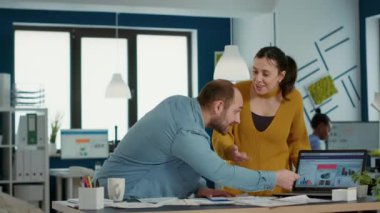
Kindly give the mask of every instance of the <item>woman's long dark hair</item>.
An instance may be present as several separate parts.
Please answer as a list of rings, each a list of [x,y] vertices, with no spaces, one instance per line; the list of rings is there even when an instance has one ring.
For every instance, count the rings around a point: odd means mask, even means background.
[[[277,47],[272,46],[268,46],[263,48],[259,50],[255,57],[256,58],[266,58],[275,61],[279,73],[282,71],[286,71],[284,78],[280,83],[280,87],[283,98],[287,100],[287,96],[294,88],[295,82],[297,78],[297,65],[295,61],[292,57],[286,55],[282,50]]]

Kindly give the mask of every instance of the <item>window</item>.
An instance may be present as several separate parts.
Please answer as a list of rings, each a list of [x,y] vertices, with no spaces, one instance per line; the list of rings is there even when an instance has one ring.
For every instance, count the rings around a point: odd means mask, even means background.
[[[56,113],[64,113],[64,117],[62,123],[62,128],[69,128],[70,120],[70,34],[66,32],[30,31],[18,30],[15,33],[15,78],[16,86],[21,88],[26,87],[31,88],[34,86],[39,87],[40,84],[44,89],[45,93],[45,105],[49,108],[48,113],[49,122],[55,117]],[[60,143],[57,143],[58,147],[60,147]],[[61,141],[58,138],[57,142]]]
[[[54,118],[56,112],[63,111],[65,115],[62,128],[108,129],[109,140],[114,140],[114,126],[118,126],[119,139],[125,134],[129,126],[131,126],[148,111],[165,98],[172,95],[184,95],[192,96],[191,61],[191,32],[183,32],[119,29],[117,38],[114,29],[51,27],[26,27],[18,26],[15,30],[15,82],[21,82],[29,80],[44,84],[46,97],[45,104],[49,111],[49,121]],[[105,89],[111,78],[113,73],[121,73],[125,81],[127,81],[132,93],[132,98],[128,100],[118,99],[105,99]],[[57,143],[60,149],[59,139]]]
[[[126,99],[105,98],[105,94],[106,88],[111,79],[113,73],[121,73],[124,80],[126,80],[127,72],[127,39],[103,38],[87,38],[83,37],[81,43],[82,43],[81,50],[81,64],[82,80],[81,84],[82,94],[82,128],[89,128],[102,129],[106,128],[109,129],[109,138],[114,139],[113,134],[114,126],[118,126],[118,132],[123,133],[127,131],[128,117],[127,112],[128,108]]]
[[[188,78],[187,41],[186,37],[182,36],[147,35],[137,35],[137,62],[138,72],[137,72],[138,118],[139,119],[146,113],[156,106],[160,102],[164,99],[172,95],[188,95]]]

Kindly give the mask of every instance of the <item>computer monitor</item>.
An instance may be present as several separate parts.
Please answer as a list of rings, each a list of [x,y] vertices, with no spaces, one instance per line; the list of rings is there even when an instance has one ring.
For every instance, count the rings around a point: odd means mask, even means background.
[[[104,129],[61,129],[61,159],[76,159],[99,158],[107,158],[109,154],[108,139],[108,130]]]

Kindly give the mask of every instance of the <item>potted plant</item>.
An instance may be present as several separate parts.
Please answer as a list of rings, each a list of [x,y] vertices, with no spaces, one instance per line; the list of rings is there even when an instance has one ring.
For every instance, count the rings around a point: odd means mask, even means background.
[[[56,146],[55,144],[57,135],[59,130],[61,126],[61,122],[63,117],[63,114],[61,113],[56,113],[56,115],[54,119],[51,123],[50,125],[51,127],[51,132],[49,142],[50,140],[50,147],[49,147],[51,155],[56,153]]]
[[[369,186],[372,182],[372,179],[368,171],[364,171],[362,172],[355,172],[351,177],[354,182],[358,184],[357,189],[357,194],[358,198],[366,197],[368,192],[368,184]]]
[[[380,149],[375,149],[371,151],[370,150],[369,155],[370,155],[371,167],[375,167],[379,172],[380,168]]]
[[[372,194],[376,200],[380,200],[380,177],[378,177],[375,182],[374,186],[372,188]]]
[[[380,157],[380,149],[376,149],[372,150],[369,154],[371,157]]]

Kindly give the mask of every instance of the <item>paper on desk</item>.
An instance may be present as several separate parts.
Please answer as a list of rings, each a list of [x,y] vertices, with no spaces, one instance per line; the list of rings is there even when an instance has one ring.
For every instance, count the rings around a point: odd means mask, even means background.
[[[63,204],[69,207],[75,208],[79,206],[79,203],[74,203],[67,201],[63,201]]]
[[[256,206],[267,207],[285,206],[290,205],[298,205],[303,203],[301,202],[289,201],[285,200],[281,200],[271,197],[258,197],[250,196],[248,197],[238,197],[234,199],[235,203],[240,204]]]
[[[79,204],[79,199],[77,198],[73,198],[66,200],[70,203],[77,204]],[[104,204],[108,204],[113,203],[113,200],[104,198]]]
[[[160,198],[143,198],[138,200],[141,202],[120,202],[112,203],[111,205],[107,205],[107,206],[119,208],[157,208],[166,205],[190,205],[180,201],[183,201],[175,197],[162,197]]]
[[[220,197],[212,199],[202,198],[201,198],[179,199],[175,197],[163,197],[159,198],[143,198],[138,200],[141,202],[164,205],[169,205],[173,206],[173,205],[186,206],[190,206],[209,205],[217,205],[234,204],[234,201],[229,199],[230,198],[220,198]]]
[[[199,204],[189,201],[189,199],[179,199],[175,197],[163,197],[161,198],[145,198],[139,199],[140,202],[151,203],[160,205],[161,206],[165,206],[163,205],[170,206],[190,206],[199,205]]]
[[[303,204],[301,203],[306,203],[311,199],[306,195],[299,195],[295,196],[292,196],[280,198],[276,199],[280,201],[285,201],[298,203]]]
[[[174,197],[160,197],[156,198],[143,198],[137,199],[141,202],[150,203],[156,204],[157,203],[169,203],[173,201],[178,200],[178,198]]]
[[[145,203],[137,202],[115,202],[111,204],[106,205],[109,207],[122,208],[157,208],[163,206],[160,204]]]
[[[306,195],[300,195],[296,196],[291,196],[282,198],[278,198],[277,200],[293,202],[300,203],[300,204],[307,203],[316,203],[327,202],[331,202],[331,200],[323,199],[310,198]]]
[[[201,205],[192,199],[176,199],[178,200],[173,200],[169,202],[167,202],[163,205],[174,206],[197,206]]]
[[[194,198],[190,199],[187,199],[193,202],[198,203],[198,205],[222,205],[231,204],[235,204],[235,202],[234,201],[229,199],[230,198],[225,198],[218,200],[219,199],[215,199],[199,198]]]
[[[67,202],[75,204],[79,204],[79,199],[77,198],[71,198],[73,199],[68,199]]]
[[[228,198],[222,199],[218,199],[212,200],[204,198],[197,198],[183,199],[179,199],[175,197],[163,197],[161,198],[143,198],[138,200],[141,202],[150,203],[154,204],[167,205],[174,206],[172,205],[179,206],[190,206],[209,205],[234,204],[234,201],[230,200],[226,199]]]

